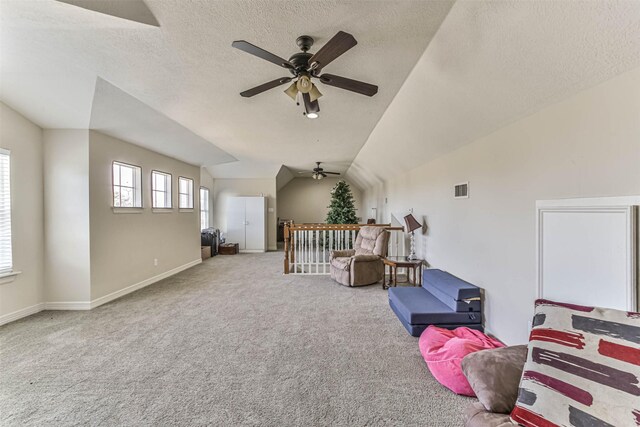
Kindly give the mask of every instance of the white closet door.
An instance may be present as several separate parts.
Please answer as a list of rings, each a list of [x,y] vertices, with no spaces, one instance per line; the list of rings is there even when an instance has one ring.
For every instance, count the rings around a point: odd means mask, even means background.
[[[244,197],[230,197],[228,201],[227,214],[227,231],[226,242],[231,243],[239,243],[239,249],[242,250],[246,248],[245,227],[246,218],[245,217],[245,206],[246,202]]]
[[[266,229],[266,222],[265,217],[266,213],[264,197],[246,197],[246,212],[245,216],[246,220],[246,245],[245,249],[250,250],[266,251]]]

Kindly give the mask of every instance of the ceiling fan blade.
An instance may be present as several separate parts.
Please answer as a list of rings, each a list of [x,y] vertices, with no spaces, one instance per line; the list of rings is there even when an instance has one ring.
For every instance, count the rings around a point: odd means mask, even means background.
[[[287,83],[293,79],[288,77],[283,77],[263,84],[242,92],[239,94],[243,97],[251,97],[258,94],[281,85]]]
[[[324,67],[351,48],[355,46],[357,42],[351,34],[341,31],[340,31],[331,39],[317,52],[310,58],[308,63],[312,64],[316,63],[315,70],[318,71]]]
[[[325,174],[338,175],[340,175],[340,173],[334,172],[324,171]]]
[[[318,77],[322,83],[368,96],[374,96],[378,91],[378,86],[347,78],[329,74],[324,74]]]
[[[289,61],[282,58],[265,50],[243,40],[242,40],[232,42],[232,47],[236,48],[253,55],[268,61],[285,68],[289,69],[293,69],[294,67]]]
[[[312,101],[311,101],[309,93],[302,93],[302,96],[304,101],[305,107],[305,111],[307,114],[312,113],[318,113],[320,110],[318,100]]]

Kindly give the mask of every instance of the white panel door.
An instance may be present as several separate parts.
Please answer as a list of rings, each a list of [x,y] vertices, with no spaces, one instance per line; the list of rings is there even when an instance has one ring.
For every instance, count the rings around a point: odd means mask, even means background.
[[[246,231],[246,250],[266,251],[266,223],[265,219],[266,211],[266,199],[263,197],[245,197],[246,205],[245,223]]]
[[[245,224],[246,220],[245,217],[246,203],[244,197],[231,197],[228,199],[227,214],[227,230],[226,243],[238,243],[240,251],[241,250],[245,249],[246,245],[245,230]]]
[[[539,234],[538,248],[539,266],[539,295],[544,298],[564,302],[628,310],[636,310],[635,251],[635,209],[630,206],[590,206],[586,207],[574,206],[555,206],[548,208],[538,208]]]

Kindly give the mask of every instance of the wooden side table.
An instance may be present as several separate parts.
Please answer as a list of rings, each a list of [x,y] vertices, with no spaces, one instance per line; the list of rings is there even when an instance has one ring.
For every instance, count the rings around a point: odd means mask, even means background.
[[[383,258],[385,273],[383,280],[383,289],[387,289],[392,286],[397,286],[397,268],[407,268],[407,282],[402,282],[411,284],[414,286],[422,286],[422,272],[423,260],[408,260],[403,256],[393,256],[389,257]],[[387,265],[389,268],[389,280],[387,283]]]
[[[219,245],[219,255],[234,255],[239,253],[239,244],[237,243],[225,243]]]

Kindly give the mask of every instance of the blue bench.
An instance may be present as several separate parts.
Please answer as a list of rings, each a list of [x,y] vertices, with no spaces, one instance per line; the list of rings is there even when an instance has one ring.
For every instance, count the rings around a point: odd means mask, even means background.
[[[388,294],[390,307],[410,334],[417,337],[430,325],[451,329],[463,326],[482,331],[482,313],[480,288],[439,269],[428,269],[423,271],[422,287],[399,287],[390,288]]]

